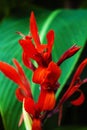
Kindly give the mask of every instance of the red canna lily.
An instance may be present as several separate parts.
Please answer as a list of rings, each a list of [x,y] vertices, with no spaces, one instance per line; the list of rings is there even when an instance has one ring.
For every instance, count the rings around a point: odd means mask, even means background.
[[[13,60],[13,61],[16,67],[16,68],[4,62],[0,62],[0,71],[4,73],[7,77],[14,81],[15,83],[19,85],[19,86],[16,90],[16,95],[19,101],[23,101],[24,99],[24,107],[25,109],[29,114],[32,118],[33,119],[32,130],[41,130],[41,121],[44,115],[44,111],[47,111],[52,110],[55,105],[55,97],[53,92],[51,91],[50,93],[44,92],[46,91],[41,91],[40,94],[39,98],[37,103],[34,102],[31,92],[30,87],[30,85],[26,77],[22,68],[16,59]],[[23,116],[22,114],[19,124],[20,125],[23,120]],[[50,102],[48,105],[49,100]]]
[[[43,88],[43,89],[54,90],[55,90],[55,85],[57,82],[57,81],[61,74],[61,70],[59,66],[57,66],[57,64],[52,61],[51,61],[46,69],[46,67],[40,67],[40,66],[34,71],[33,78],[32,80],[36,83],[40,84]]]
[[[55,95],[51,93],[49,96],[49,93],[44,92],[46,91],[41,91],[38,101],[35,103],[33,99],[29,97],[24,99],[24,107],[25,109],[31,117],[33,122],[32,125],[32,130],[41,130],[42,124],[43,123],[41,123],[45,115],[45,112],[53,109],[53,108],[55,104],[55,103],[52,99],[51,101],[52,97],[51,99],[52,94],[53,96]]]
[[[35,103],[33,99],[29,98],[26,98],[24,101],[24,107],[25,109],[31,117],[33,122],[32,123],[32,130],[41,130],[41,121],[40,117],[41,115],[42,109],[39,104]],[[42,105],[41,104],[41,106],[42,106]]]
[[[72,101],[71,100],[71,104],[75,105],[76,106],[80,105],[84,102],[85,98],[83,92],[79,89],[82,84],[87,83],[87,79],[82,80],[81,81],[80,76],[83,71],[83,70],[87,64],[87,57],[79,66],[74,75],[71,83],[69,87],[65,93],[60,100],[59,104],[58,105],[57,110],[59,111],[59,125],[61,121],[60,120],[61,120],[60,117],[62,117],[62,111],[61,113],[62,109],[62,106],[64,102],[76,92],[79,92],[80,94],[78,98]],[[56,109],[55,110],[56,112]]]
[[[30,18],[30,35],[32,36],[26,36],[24,37],[24,35],[19,32],[18,33],[23,36],[23,38],[24,39],[19,40],[19,42],[22,47],[24,52],[22,53],[24,53],[23,56],[25,53],[25,58],[23,58],[23,60],[26,66],[30,68],[30,67],[26,64],[29,59],[29,63],[31,58],[35,60],[36,60],[36,62],[40,65],[46,65],[44,66],[48,65],[48,64],[51,60],[51,54],[52,48],[54,41],[54,32],[55,31],[51,30],[47,33],[47,44],[41,44],[38,32],[38,30],[34,14],[32,11]]]
[[[16,67],[16,68],[4,62],[1,62],[0,60],[0,71],[4,73],[6,76],[17,84],[18,84],[19,87],[16,89],[16,95],[19,101],[23,101],[23,98],[26,97],[32,97],[31,90],[30,89],[30,85],[26,77],[22,68],[16,59],[13,60],[13,61]]]
[[[60,78],[61,70],[59,66],[57,66],[57,64],[52,61],[51,61],[48,66],[46,69],[46,67],[42,67],[40,66],[34,71],[33,78],[32,80],[34,80],[32,81],[41,85],[41,91],[46,99],[46,100],[45,104],[47,103],[48,104],[47,102],[50,102],[49,105],[51,102],[50,109],[51,110],[54,108],[56,100],[55,97],[55,92],[59,86],[59,84],[57,83],[59,76]],[[47,110],[47,107],[50,105],[46,106],[46,104],[44,108],[45,109]]]
[[[61,74],[61,70],[59,66],[63,61],[72,56],[81,48],[75,45],[70,48],[62,55],[57,63],[53,62],[52,59],[52,49],[54,42],[54,31],[52,30],[49,31],[46,36],[47,40],[47,44],[41,44],[40,38],[38,32],[38,30],[34,14],[32,11],[30,18],[30,35],[26,36],[19,32],[16,33],[20,34],[23,38],[24,39],[19,40],[19,43],[23,49],[23,56],[22,54],[23,61],[26,66],[33,71],[33,77],[32,79],[33,81],[41,86],[40,93],[39,97],[37,102],[34,101],[33,97],[31,92],[30,85],[21,66],[20,65],[17,60],[14,59],[13,62],[15,65],[15,67],[12,66],[4,62],[0,62],[0,71],[4,73],[7,77],[15,82],[18,86],[18,87],[16,90],[16,95],[19,101],[22,101],[24,106],[23,107],[30,116],[31,117],[33,122],[32,125],[32,130],[42,130],[42,120],[43,122],[45,118],[49,117],[54,113],[59,111],[59,124],[60,124],[62,117],[62,111],[63,103],[76,92],[80,92],[80,96],[75,100],[70,103],[74,105],[79,105],[83,103],[85,98],[84,99],[84,95],[80,89],[79,89],[82,84],[87,82],[87,79],[82,80],[81,81],[80,76],[83,70],[87,64],[87,59],[86,59],[81,63],[76,72],[68,89],[65,93],[60,100],[56,108],[56,104],[55,93],[59,86],[58,79],[59,79]],[[36,68],[32,62],[31,59],[32,59],[38,63],[38,67]],[[23,114],[21,118],[23,121]],[[21,119],[20,122],[19,124],[21,123]]]
[[[12,66],[4,62],[1,62],[0,60],[0,71],[4,73],[2,74],[6,74],[4,75],[6,76],[17,84],[18,84],[18,88],[16,90],[16,96],[19,101],[23,102],[23,99],[27,97],[31,97],[32,99],[32,95],[29,82],[28,81],[22,68],[16,59],[14,59],[13,62],[15,65],[15,67]],[[22,123],[23,119],[23,113],[20,118],[18,126],[19,124],[19,127]]]
[[[81,96],[81,98],[78,98],[78,100],[76,99],[76,102],[74,101],[71,102],[73,105],[80,105],[82,103],[82,101],[84,101],[84,97],[81,90],[79,90],[79,87],[84,83],[87,82],[87,80],[82,80],[80,79],[80,76],[84,68],[85,68],[85,66],[87,65],[87,59],[84,60],[79,66],[73,77],[72,81],[67,91],[65,92],[65,94],[63,95],[62,99],[59,101],[62,102],[62,103],[65,102],[71,95],[74,94],[76,91],[80,92],[81,94],[80,96]],[[80,99],[82,99],[80,100]],[[78,101],[78,102],[77,102]],[[81,102],[80,101],[81,101]],[[61,104],[61,103],[60,104]]]
[[[59,65],[65,60],[72,56],[79,51],[81,47],[74,45],[71,47],[66,51],[65,52],[59,59],[57,63],[57,65]]]

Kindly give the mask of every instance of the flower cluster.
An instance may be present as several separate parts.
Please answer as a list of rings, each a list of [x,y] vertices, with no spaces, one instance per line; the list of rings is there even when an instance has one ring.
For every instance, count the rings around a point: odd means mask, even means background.
[[[23,107],[30,117],[32,121],[32,125],[31,129],[34,130],[42,130],[42,126],[45,119],[49,117],[53,114],[57,112],[59,113],[59,124],[60,124],[62,116],[62,109],[64,102],[76,92],[80,93],[79,97],[70,103],[74,105],[78,105],[82,104],[85,98],[83,92],[79,89],[81,85],[87,82],[87,79],[81,80],[80,76],[83,70],[87,64],[87,59],[84,60],[79,66],[77,70],[74,75],[69,87],[64,94],[60,99],[59,103],[57,105],[55,96],[56,92],[60,86],[58,79],[60,78],[62,70],[61,71],[60,65],[68,58],[72,56],[77,52],[79,51],[80,47],[79,47],[75,45],[68,49],[59,59],[56,63],[52,60],[52,49],[54,42],[54,31],[52,30],[49,31],[46,36],[47,40],[47,44],[43,44],[41,43],[35,18],[34,14],[32,11],[30,18],[30,31],[29,35],[25,36],[20,32],[16,32],[22,36],[22,39],[19,40],[19,43],[23,50],[23,52],[22,56],[23,62],[28,69],[31,69],[33,74],[32,81],[37,84],[40,88],[40,95],[39,93],[37,102],[34,101],[33,96],[31,90],[30,84],[27,78],[26,77],[24,72],[18,61],[15,59],[13,59],[14,67],[4,62],[0,62],[0,71],[5,74],[8,78],[14,81],[18,86],[16,90],[16,96],[19,101],[23,102]],[[37,64],[37,68],[32,61],[33,59]]]

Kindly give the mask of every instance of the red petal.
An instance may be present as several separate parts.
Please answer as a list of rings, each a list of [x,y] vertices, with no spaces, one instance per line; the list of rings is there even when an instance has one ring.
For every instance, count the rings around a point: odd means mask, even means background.
[[[52,50],[52,48],[54,41],[54,31],[52,30],[50,30],[47,35],[47,42],[48,40],[47,44],[48,42],[47,46],[48,50],[48,54],[49,56]]]
[[[26,77],[22,68],[16,59],[13,59],[13,63],[14,63],[17,69],[18,73],[20,76],[22,80],[26,80]]]
[[[43,108],[43,110],[52,110],[54,108],[55,104],[56,101],[54,92],[53,91],[51,92],[47,92],[45,98]]]
[[[35,57],[33,56],[37,54],[37,51],[34,46],[30,39],[24,39],[26,40],[21,39],[23,40],[19,40],[19,42],[22,47],[24,51],[27,55],[28,57],[33,58]]]
[[[75,45],[74,45],[66,51],[60,58],[57,63],[57,65],[59,65],[65,60],[72,56],[76,53],[78,52],[81,47],[79,47]]]
[[[20,84],[21,84],[21,81],[19,76],[18,73],[17,73],[15,68],[8,64],[4,62],[0,62],[0,71],[4,73],[5,75],[6,76],[15,82],[15,83]]]
[[[80,105],[84,102],[85,98],[84,95],[81,90],[78,89],[78,92],[80,92],[80,96],[76,99],[72,101],[71,100],[71,104],[75,105],[76,106]]]
[[[60,108],[61,105],[71,96],[77,91],[79,90],[77,89],[81,86],[80,85],[76,85],[71,88],[69,87],[62,97],[59,103],[58,107]]]
[[[27,40],[19,40],[19,42],[23,49],[25,54],[26,54],[29,59],[31,58],[37,61],[38,64],[42,64],[42,59],[43,61],[41,54],[39,53],[38,52],[36,48],[34,46],[30,39],[25,39]]]
[[[25,95],[23,93],[21,88],[17,88],[16,91],[16,96],[18,100],[22,102],[25,97]]]
[[[74,75],[71,83],[70,86],[71,88],[73,86],[75,82],[78,78],[78,76],[79,78],[83,70],[87,64],[87,58],[84,60],[83,61],[79,66],[76,71]]]
[[[36,69],[33,76],[33,80],[35,83],[44,84],[50,84],[51,86],[56,83],[61,73],[61,71],[60,67],[57,66],[56,63],[52,62],[51,61],[48,67],[49,68],[42,67],[38,67],[38,69]]]
[[[34,117],[35,115],[35,104],[33,99],[31,98],[25,98],[24,105],[25,110]]]
[[[22,84],[21,86],[20,84],[20,87],[23,91],[24,89],[24,91],[26,94],[26,96],[32,97],[30,86],[30,85],[28,81],[22,68],[16,59],[13,60],[13,61],[18,71]]]
[[[34,72],[33,76],[33,80],[32,78],[33,82],[40,84],[41,84],[41,81],[42,83],[45,77],[46,68],[40,67],[38,67]]]
[[[30,31],[35,42],[37,47],[38,48],[40,44],[40,40],[38,32],[38,30],[35,18],[34,13],[32,11],[30,18]]]
[[[65,94],[66,96],[65,100],[66,98],[66,100],[75,93],[78,89],[80,85],[76,85],[71,88],[68,88],[68,89]]]
[[[47,73],[46,78],[44,82],[50,82],[51,85],[55,84],[60,76],[61,72],[61,70],[59,66],[57,66],[57,64],[53,62],[50,62],[49,67],[48,65],[47,71],[50,73]]]
[[[57,66],[57,64],[53,62],[50,62],[49,66],[48,67],[45,71],[44,76],[42,81],[41,79],[42,83],[41,81],[42,84],[42,87],[45,89],[53,89],[53,90],[57,87],[55,85],[57,81],[60,76],[61,72],[61,70],[59,66]]]
[[[44,110],[52,110],[54,108],[55,104],[56,101],[54,92],[52,91],[41,91],[41,93],[38,101],[38,105],[41,111]]]
[[[33,71],[35,70],[35,67],[32,63],[27,55],[23,52],[23,58],[22,56],[24,64],[30,69]]]
[[[47,50],[47,45],[45,44],[40,44],[42,45],[38,46],[37,51],[41,54],[43,55],[45,52],[46,50],[47,52],[46,48]]]
[[[42,130],[41,127],[41,123],[40,119],[34,119],[33,122],[32,126],[32,130]]]

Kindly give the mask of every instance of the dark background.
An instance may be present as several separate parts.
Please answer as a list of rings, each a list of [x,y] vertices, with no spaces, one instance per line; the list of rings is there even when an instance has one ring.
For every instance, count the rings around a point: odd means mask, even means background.
[[[26,11],[27,10],[33,6],[34,7],[39,8],[43,8],[51,10],[62,8],[63,9],[71,9],[86,8],[87,6],[87,0],[8,0],[10,1],[6,0],[0,0],[0,16],[1,20],[2,18],[10,15],[15,13],[17,14],[19,9],[20,11],[21,9],[21,14],[25,13]]]

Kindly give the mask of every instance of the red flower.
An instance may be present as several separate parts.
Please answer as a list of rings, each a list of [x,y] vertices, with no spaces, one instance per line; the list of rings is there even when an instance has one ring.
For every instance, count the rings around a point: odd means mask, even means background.
[[[41,121],[40,120],[36,118],[37,119],[33,119],[32,130],[42,130],[41,125]]]
[[[19,34],[24,38],[20,40],[19,41],[19,42],[23,49],[23,61],[25,65],[29,68],[34,71],[35,69],[34,65],[32,64],[31,59],[37,60],[35,61],[39,64],[37,65],[44,66],[48,66],[49,62],[50,63],[52,59],[51,50],[52,52],[52,47],[54,43],[54,32],[55,31],[51,30],[48,32],[46,38],[47,36],[47,44],[41,44],[40,38],[38,32],[38,30],[34,14],[32,11],[30,18],[30,35],[26,36],[25,37],[22,33],[18,32],[18,34]],[[60,65],[63,61],[72,56],[81,48],[75,45],[73,46],[66,51],[60,58],[57,63],[57,65]]]
[[[66,51],[65,52],[60,58],[57,63],[57,65],[59,65],[65,60],[69,58],[79,51],[79,50],[81,47],[74,45],[71,47]]]
[[[61,70],[59,66],[57,66],[57,64],[52,61],[51,61],[48,66],[49,67],[41,67],[39,66],[34,72],[33,77],[33,81],[36,83],[41,84],[39,85],[43,86],[43,89],[49,89],[47,90],[51,89],[49,90],[55,90],[55,85],[57,81],[60,76],[61,72]]]
[[[41,130],[42,123],[41,123],[45,115],[46,111],[48,111],[52,109],[53,109],[54,106],[52,105],[55,105],[55,102],[52,100],[51,95],[53,98],[54,94],[50,93],[52,94],[48,93],[44,92],[46,91],[41,91],[38,101],[35,103],[33,99],[28,97],[29,98],[25,98],[24,103],[24,107],[25,109],[31,117],[33,122],[32,125],[32,130]]]
[[[39,66],[34,72],[33,76],[33,80],[36,84],[37,83],[41,85],[41,90],[44,94],[45,92],[45,94],[47,98],[45,99],[47,99],[46,102],[48,105],[47,101],[48,99],[48,103],[50,100],[51,104],[50,110],[52,110],[54,108],[56,100],[55,99],[55,92],[59,86],[59,84],[57,83],[59,76],[60,78],[61,71],[60,67],[56,65],[57,64],[51,61],[46,69],[46,67],[41,67]],[[47,106],[45,106],[45,109],[47,109]]]
[[[42,106],[41,108],[42,104],[41,106],[39,104],[35,103],[33,99],[29,98],[26,98],[24,101],[24,107],[25,109],[31,117],[33,122],[32,123],[32,130],[41,130],[41,121],[40,116],[42,115],[40,115],[42,111]]]
[[[32,126],[32,130],[41,130],[41,122],[43,118],[45,110],[46,111],[52,110],[55,104],[55,96],[53,92],[51,91],[50,93],[44,92],[46,91],[41,91],[40,94],[39,98],[36,104],[34,101],[31,93],[30,86],[30,85],[26,77],[22,68],[18,62],[18,61],[14,59],[13,61],[16,67],[16,68],[4,62],[0,62],[0,71],[4,73],[7,77],[15,82],[19,86],[16,90],[16,95],[19,101],[23,101],[24,99],[24,107],[25,109],[29,114],[32,118],[33,122]],[[20,120],[19,125],[22,123],[23,119],[23,115],[22,115]],[[50,102],[48,105],[49,100]],[[43,111],[43,115],[42,113]]]
[[[39,65],[46,65],[44,66],[48,65],[48,64],[51,60],[51,54],[52,48],[54,41],[54,31],[52,30],[49,31],[47,35],[47,44],[41,44],[38,32],[38,29],[36,23],[35,17],[33,12],[32,11],[30,18],[30,36],[25,36],[25,38],[23,34],[23,39],[19,40],[19,42],[22,47],[24,51],[23,54],[24,52],[23,56],[25,53],[25,57],[23,57],[23,60],[26,66],[30,68],[31,67],[27,65],[29,64],[27,63],[29,59],[29,63],[31,58],[35,60],[36,60]],[[19,31],[18,33],[22,35]]]
[[[38,30],[34,14],[32,11],[30,18],[30,35],[26,36],[19,32],[17,33],[19,34],[24,38],[20,40],[19,41],[19,42],[23,49],[23,56],[22,54],[23,61],[26,66],[33,71],[33,82],[34,82],[40,85],[41,89],[40,90],[40,94],[37,102],[34,102],[34,100],[31,92],[30,85],[21,66],[20,65],[17,60],[13,60],[14,63],[16,67],[12,67],[12,66],[4,62],[0,62],[0,71],[4,73],[7,77],[14,81],[19,86],[16,90],[16,95],[19,101],[23,101],[25,110],[26,110],[31,117],[33,121],[32,126],[32,130],[41,130],[42,128],[42,122],[43,120],[51,115],[50,112],[60,111],[59,112],[59,123],[60,123],[62,116],[62,107],[64,102],[71,96],[76,92],[80,92],[80,96],[75,100],[70,102],[74,105],[79,105],[83,103],[84,99],[84,95],[80,89],[79,88],[83,83],[87,82],[87,79],[83,80],[80,79],[80,75],[82,72],[85,66],[86,64],[87,66],[87,59],[86,59],[81,63],[76,72],[68,89],[60,100],[59,104],[58,104],[57,108],[55,107],[56,101],[55,97],[55,93],[59,86],[58,80],[61,74],[61,70],[59,66],[64,60],[74,55],[74,54],[81,48],[75,45],[70,48],[62,55],[57,63],[54,63],[52,60],[52,52],[51,54],[53,44],[54,42],[54,32],[55,31],[51,30],[47,33],[47,44],[41,44],[40,38],[39,37]],[[36,68],[31,61],[31,59],[35,60],[38,64],[38,67]]]
[[[19,101],[23,101],[23,98],[28,97],[32,97],[31,90],[30,89],[30,85],[26,77],[22,68],[18,62],[18,61],[14,59],[13,61],[16,67],[16,68],[4,62],[0,62],[0,71],[4,73],[8,78],[12,80],[17,84],[18,84],[19,87],[16,89],[16,95]]]
[[[80,76],[83,71],[83,70],[87,64],[87,57],[79,66],[74,75],[71,83],[69,87],[65,93],[60,100],[59,104],[58,105],[57,110],[59,110],[59,123],[60,125],[60,121],[62,117],[62,106],[64,102],[74,94],[74,93],[79,92],[80,94],[78,98],[72,101],[71,100],[71,104],[75,105],[76,106],[80,105],[84,102],[85,98],[83,92],[79,89],[82,84],[87,83],[87,78],[83,80],[80,79]]]
[[[54,92],[52,91],[46,91],[42,90],[44,91],[41,90],[40,96],[38,100],[39,103],[42,104],[42,109],[45,111],[49,111],[53,109],[55,105],[56,101]]]

